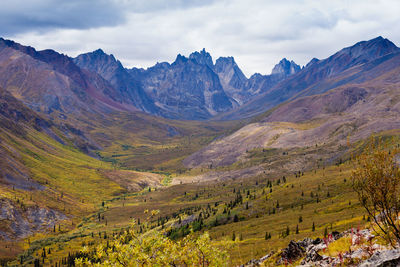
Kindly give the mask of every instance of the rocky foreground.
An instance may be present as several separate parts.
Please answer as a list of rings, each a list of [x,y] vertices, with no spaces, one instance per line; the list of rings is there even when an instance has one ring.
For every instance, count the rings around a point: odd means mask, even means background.
[[[396,266],[400,266],[400,248],[394,248],[378,244],[371,230],[367,229],[360,230],[358,229],[352,229],[341,233],[337,232],[333,232],[323,239],[319,238],[316,239],[306,238],[297,242],[292,240],[287,247],[277,252],[272,252],[259,259],[254,259],[243,265],[241,267],[288,265],[299,266],[358,266],[362,267],[377,266],[385,267]]]

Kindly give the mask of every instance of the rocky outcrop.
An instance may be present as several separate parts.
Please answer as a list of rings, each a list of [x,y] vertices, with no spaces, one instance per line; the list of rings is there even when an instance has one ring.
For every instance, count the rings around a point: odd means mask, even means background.
[[[352,266],[368,267],[377,266],[400,266],[400,249],[391,249],[384,246],[372,243],[373,235],[370,230],[366,229],[360,230],[352,229],[341,233],[337,232],[333,232],[323,239],[318,238],[314,240],[309,238],[299,241],[290,241],[287,247],[276,253],[272,252],[261,258],[252,260],[241,266],[248,267],[277,265],[287,265],[300,261],[299,266]],[[351,245],[349,251],[339,252],[338,256],[327,256],[325,252],[331,243],[343,237],[350,238]]]
[[[57,211],[42,207],[34,206],[25,206],[20,203],[18,204],[6,199],[0,199],[0,220],[2,223],[0,229],[0,238],[7,240],[18,239],[23,238],[32,234],[35,232],[47,229],[54,226],[58,222],[67,218],[65,215]]]
[[[358,266],[360,267],[392,267],[399,266],[400,264],[400,249],[391,249],[393,250],[379,251],[375,252],[369,259],[363,262]]]

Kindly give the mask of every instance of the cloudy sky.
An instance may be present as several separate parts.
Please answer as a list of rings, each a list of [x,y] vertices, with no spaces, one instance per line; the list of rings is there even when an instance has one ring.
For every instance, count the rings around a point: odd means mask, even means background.
[[[283,57],[293,60],[302,66],[314,57],[325,58],[343,47],[351,45],[361,40],[367,40],[380,35],[393,41],[396,45],[400,46],[400,0],[316,0],[312,1],[302,0],[185,0],[15,0],[2,0],[0,11],[0,36],[40,49],[50,48],[71,56],[101,48],[107,53],[113,54],[127,67],[148,67],[162,61],[173,62],[178,53],[187,55],[204,47],[215,59],[220,56],[232,56],[248,77],[255,72],[269,74],[273,66]]]

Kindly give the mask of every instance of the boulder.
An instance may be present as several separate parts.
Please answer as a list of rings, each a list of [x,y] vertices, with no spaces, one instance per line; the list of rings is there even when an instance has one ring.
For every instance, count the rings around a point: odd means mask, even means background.
[[[374,253],[371,257],[363,262],[358,266],[363,267],[385,267],[400,266],[400,249],[391,249],[393,250],[378,251]]]

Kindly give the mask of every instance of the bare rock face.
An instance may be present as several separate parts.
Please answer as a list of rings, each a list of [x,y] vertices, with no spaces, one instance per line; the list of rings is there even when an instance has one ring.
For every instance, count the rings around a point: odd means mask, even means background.
[[[57,211],[46,208],[35,206],[27,206],[19,205],[7,199],[0,199],[0,220],[2,224],[0,228],[0,238],[7,240],[11,240],[23,238],[32,234],[35,232],[43,230],[53,227],[56,223],[67,218],[65,215]]]
[[[233,57],[221,57],[217,59],[214,69],[217,74],[218,74],[219,78],[224,89],[228,96],[232,98],[236,103],[241,104],[246,101],[246,99],[250,96],[246,89],[246,85],[247,79],[238,66],[235,61]]]
[[[100,49],[90,53],[80,55],[73,60],[81,68],[96,73],[106,80],[117,90],[117,94],[109,96],[122,103],[135,106],[139,110],[169,118],[178,119],[207,119],[221,113],[229,111],[247,102],[256,96],[268,90],[277,83],[296,72],[299,67],[294,62],[290,62],[292,69],[282,71],[285,72],[268,75],[255,74],[248,80],[232,57],[221,57],[216,60],[215,65],[210,54],[205,49],[191,53],[189,58],[179,54],[172,64],[165,62],[159,63],[145,70],[136,68],[125,69],[119,61],[115,59],[113,55],[107,55]]]
[[[300,71],[300,67],[295,62],[286,60],[284,57],[275,67],[270,75],[262,75],[258,73],[254,74],[248,80],[236,63],[233,57],[221,57],[217,59],[214,69],[218,75],[225,92],[231,98],[239,105],[241,105],[249,101],[254,97],[269,90],[270,89],[279,82],[296,73]]]
[[[285,58],[283,58],[273,69],[271,74],[274,75],[288,76],[291,75],[295,74],[301,70],[301,69],[302,68],[293,61],[289,61]]]
[[[211,57],[204,51],[192,54],[190,58],[180,55],[177,56],[176,60],[172,64],[166,63],[159,63],[143,72],[135,71],[136,77],[141,83],[145,91],[154,102],[161,112],[164,117],[190,119],[207,119],[219,113],[230,110],[233,106],[231,101],[223,89],[220,82],[218,75],[213,71]]]
[[[201,65],[205,65],[212,69],[214,68],[214,64],[211,55],[207,52],[206,51],[204,47],[200,52],[192,52],[194,53],[190,54],[189,59],[193,60],[199,64]]]

